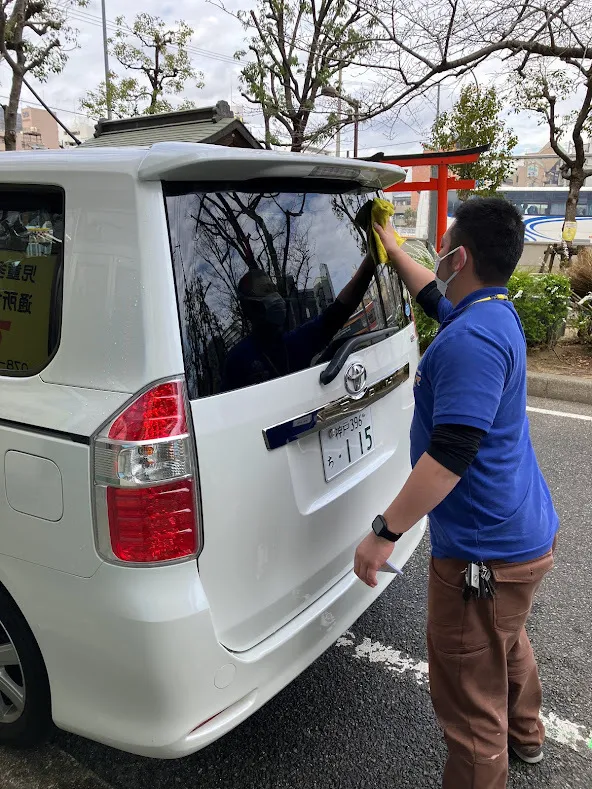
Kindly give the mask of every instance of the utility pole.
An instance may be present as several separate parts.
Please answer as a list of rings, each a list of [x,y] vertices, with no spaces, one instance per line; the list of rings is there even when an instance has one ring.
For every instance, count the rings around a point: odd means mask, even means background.
[[[106,5],[105,0],[101,0],[102,16],[103,44],[104,59],[105,79],[105,87],[107,111],[107,119],[111,121],[112,115],[112,95],[110,74],[108,50],[107,22],[106,15]]]
[[[337,111],[338,125],[336,137],[336,156],[339,157],[341,156],[341,129],[340,125],[342,108],[342,100],[341,96],[342,90],[342,67],[340,63],[338,75],[338,87],[337,91],[338,95],[337,106]]]
[[[429,194],[428,232],[428,241],[437,251],[441,240],[436,238],[437,232],[437,215],[438,193],[432,190]],[[436,114],[435,121],[437,122],[440,116],[441,94],[441,85],[437,84],[436,109]],[[431,177],[434,178],[438,176],[438,167],[431,167]]]

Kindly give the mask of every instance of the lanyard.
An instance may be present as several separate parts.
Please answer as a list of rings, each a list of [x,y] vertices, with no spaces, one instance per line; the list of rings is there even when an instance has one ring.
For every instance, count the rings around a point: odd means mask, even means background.
[[[505,294],[496,294],[491,296],[485,297],[469,303],[462,308],[458,314],[461,314],[463,311],[476,304],[495,300],[504,301],[509,301],[509,296]]]
[[[496,294],[478,299],[466,305],[456,314],[451,321],[449,315],[438,329],[438,334],[463,312],[470,307],[476,304],[491,301],[510,301],[509,296],[505,294]]]

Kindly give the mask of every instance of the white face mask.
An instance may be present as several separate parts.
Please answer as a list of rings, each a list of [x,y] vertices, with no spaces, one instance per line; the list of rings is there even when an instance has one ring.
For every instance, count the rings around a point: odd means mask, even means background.
[[[436,284],[440,293],[445,297],[450,282],[456,277],[459,272],[455,270],[452,274],[445,282],[438,277],[438,272],[441,262],[447,257],[453,254],[463,247],[459,246],[444,255],[436,257],[434,272],[436,279]]]

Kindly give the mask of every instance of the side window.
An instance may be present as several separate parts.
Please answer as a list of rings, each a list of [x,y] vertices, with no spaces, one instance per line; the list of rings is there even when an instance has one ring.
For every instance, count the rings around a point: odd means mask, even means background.
[[[31,186],[0,186],[0,375],[32,376],[45,367],[57,349],[60,331],[64,222],[64,194],[60,189]]]

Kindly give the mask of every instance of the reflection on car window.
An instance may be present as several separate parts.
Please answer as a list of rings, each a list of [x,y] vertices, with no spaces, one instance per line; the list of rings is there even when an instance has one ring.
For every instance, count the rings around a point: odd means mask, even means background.
[[[61,304],[62,251],[64,226],[64,194],[58,189],[27,187],[22,189],[0,189],[0,373],[14,375],[31,375],[44,368],[58,345]]]
[[[314,192],[227,192],[191,192],[166,196],[187,374],[191,398],[234,390],[291,374],[315,364],[328,346],[336,346],[350,336],[388,327],[401,327],[407,324],[409,311],[396,275],[384,266],[370,274],[354,305],[342,301],[360,279],[357,275],[364,255],[365,235],[352,222],[358,209],[372,194],[337,195]]]

